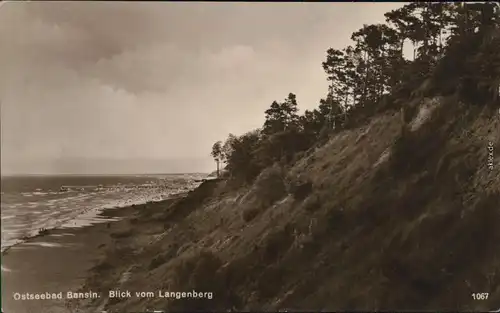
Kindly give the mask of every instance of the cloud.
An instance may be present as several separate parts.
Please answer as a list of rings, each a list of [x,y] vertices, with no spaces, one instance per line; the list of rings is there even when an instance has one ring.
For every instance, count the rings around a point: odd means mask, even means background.
[[[0,15],[0,88],[2,135],[2,169],[8,169],[17,160],[23,159],[25,164],[39,160],[58,160],[66,158],[158,158],[171,159],[188,157],[203,160],[195,165],[211,164],[209,153],[212,143],[232,133],[242,133],[262,125],[265,110],[273,100],[283,99],[290,92],[296,92],[301,109],[316,107],[320,98],[326,93],[327,84],[321,66],[326,50],[331,46],[342,47],[349,43],[350,34],[364,23],[383,21],[383,14],[396,4],[307,3],[198,3],[28,2],[3,4]]]

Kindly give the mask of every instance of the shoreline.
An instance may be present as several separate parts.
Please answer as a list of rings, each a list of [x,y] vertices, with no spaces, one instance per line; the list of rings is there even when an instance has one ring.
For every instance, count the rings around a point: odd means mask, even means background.
[[[66,301],[72,311],[85,312],[100,312],[105,310],[115,312],[144,312],[153,309],[157,310],[164,307],[172,298],[160,296],[158,290],[173,291],[176,298],[181,290],[164,285],[160,288],[157,284],[165,284],[166,276],[156,277],[155,271],[166,264],[167,260],[178,256],[195,243],[185,227],[186,217],[194,212],[201,212],[200,207],[213,193],[218,184],[218,180],[207,180],[189,192],[167,202],[151,204],[146,207],[141,208],[137,214],[130,214],[128,218],[114,224],[114,231],[108,233],[112,243],[103,248],[103,254],[86,273],[86,281],[77,292],[97,292],[100,296]],[[199,300],[212,301],[213,293],[211,289],[195,290],[197,293],[210,294],[208,298]]]
[[[139,206],[167,201],[180,196],[185,195],[190,191],[185,191],[170,195],[163,199],[159,200],[151,200],[141,203],[126,204],[122,206],[118,206],[99,208],[93,208],[83,213],[72,220],[65,221],[60,225],[52,227],[39,229],[36,234],[28,235],[18,239],[15,243],[2,248],[0,254],[2,257],[8,254],[11,249],[29,242],[37,238],[49,236],[55,232],[59,232],[65,230],[70,230],[94,226],[94,225],[103,223],[116,222],[115,217],[108,217],[103,215],[104,212],[110,210],[119,210],[135,206]],[[73,220],[74,226],[64,226]],[[85,218],[81,217],[85,216]]]
[[[121,207],[105,208],[96,213],[95,218],[104,220],[79,227],[55,228],[44,233],[33,236],[24,241],[9,247],[1,253],[2,265],[2,309],[6,312],[26,313],[30,312],[45,313],[55,313],[73,311],[72,299],[32,300],[14,300],[14,294],[34,294],[55,293],[80,292],[92,271],[99,263],[106,259],[109,251],[114,249],[114,241],[130,228],[135,218],[139,218],[152,207],[167,206],[177,200],[186,196],[189,192],[182,192],[159,201],[151,201],[141,204],[134,204]]]

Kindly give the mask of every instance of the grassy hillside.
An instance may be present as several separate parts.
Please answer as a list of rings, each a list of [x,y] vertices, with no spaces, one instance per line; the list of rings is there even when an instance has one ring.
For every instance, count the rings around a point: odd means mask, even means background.
[[[500,153],[494,153],[493,168],[488,165],[488,144],[498,147],[500,143],[500,113],[489,108],[464,106],[456,97],[415,100],[417,110],[403,131],[399,113],[388,113],[372,117],[365,125],[338,133],[324,145],[310,151],[289,168],[272,167],[264,170],[251,186],[236,188],[225,181],[207,181],[185,198],[167,206],[160,203],[138,208],[137,218],[120,224],[115,232],[115,245],[107,251],[107,258],[94,269],[95,279],[88,281],[87,289],[106,291],[110,289],[137,290],[213,291],[213,300],[171,300],[162,298],[111,300],[105,306],[112,311],[130,311],[148,308],[187,311],[198,309],[276,310],[282,308],[301,310],[401,310],[406,309],[431,310],[485,310],[500,305],[500,191]],[[485,291],[490,294],[486,301],[475,301],[470,294]]]

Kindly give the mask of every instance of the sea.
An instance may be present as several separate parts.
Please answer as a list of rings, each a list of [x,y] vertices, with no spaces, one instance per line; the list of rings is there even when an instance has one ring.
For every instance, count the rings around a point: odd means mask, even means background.
[[[98,215],[102,210],[108,208],[116,208],[153,201],[161,201],[173,195],[195,189],[200,183],[201,179],[206,178],[207,174],[196,173],[190,174],[135,175],[99,176],[77,176],[73,175],[55,176],[2,176],[0,188],[1,194],[1,248],[2,252],[12,246],[22,242],[38,234],[45,229],[82,227],[96,223],[111,221]]]

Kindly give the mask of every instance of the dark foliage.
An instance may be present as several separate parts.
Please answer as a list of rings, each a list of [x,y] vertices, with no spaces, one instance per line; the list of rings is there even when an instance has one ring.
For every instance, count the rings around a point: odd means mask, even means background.
[[[298,115],[298,101],[296,95],[291,92],[283,102],[274,101],[265,112],[265,121],[262,128],[238,137],[230,134],[224,145],[220,142],[215,143],[212,152],[216,161],[225,163],[228,176],[241,183],[248,183],[254,180],[262,170],[276,163],[285,166],[299,160],[303,152],[326,141],[333,133],[365,123],[372,116],[387,110],[398,110],[412,97],[421,97],[458,95],[464,102],[471,104],[499,104],[498,93],[500,82],[500,39],[499,18],[494,3],[477,4],[414,2],[385,14],[387,24],[365,25],[350,36],[354,44],[342,49],[328,49],[322,66],[330,83],[327,95],[319,101],[317,109],[305,111],[302,115]],[[403,44],[408,41],[413,44],[414,50],[410,60],[403,53]],[[397,145],[402,153],[406,153],[402,143]],[[408,112],[416,108],[408,107]]]

